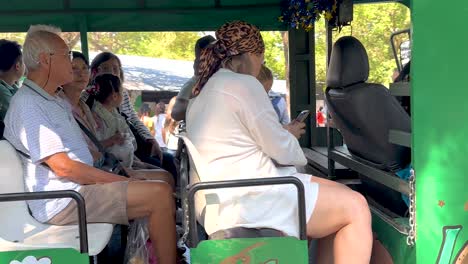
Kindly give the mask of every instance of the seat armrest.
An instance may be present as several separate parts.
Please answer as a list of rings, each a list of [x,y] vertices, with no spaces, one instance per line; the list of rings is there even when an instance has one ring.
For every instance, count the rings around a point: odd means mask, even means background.
[[[31,200],[55,199],[62,198],[71,198],[76,201],[78,210],[78,221],[80,241],[80,253],[88,253],[88,246],[87,227],[86,218],[85,201],[83,197],[77,192],[72,190],[63,190],[61,191],[53,191],[35,192],[13,193],[6,193],[0,194],[0,202],[26,201]]]
[[[196,247],[199,241],[197,231],[195,216],[195,204],[194,197],[196,193],[201,190],[243,187],[263,186],[270,185],[277,185],[292,184],[297,188],[298,200],[299,230],[300,240],[307,240],[306,231],[305,199],[304,187],[301,181],[297,178],[292,176],[286,177],[279,177],[263,178],[247,179],[223,181],[205,182],[200,182],[188,187],[188,204],[189,228],[190,242],[193,243],[192,247]]]

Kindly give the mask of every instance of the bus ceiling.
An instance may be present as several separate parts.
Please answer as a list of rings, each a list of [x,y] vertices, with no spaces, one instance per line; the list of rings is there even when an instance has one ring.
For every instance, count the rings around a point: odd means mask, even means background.
[[[63,31],[72,32],[85,31],[89,32],[164,31],[193,31],[214,30],[227,21],[242,19],[258,26],[263,30],[286,30],[287,28],[277,20],[280,13],[280,0],[182,0],[178,1],[166,0],[103,0],[99,1],[91,0],[26,0],[22,1],[10,1],[8,5],[3,5],[0,11],[0,32],[24,32],[32,24],[52,24],[61,27]],[[388,2],[380,0],[354,0],[354,4]],[[409,7],[409,0],[398,0],[403,4]]]

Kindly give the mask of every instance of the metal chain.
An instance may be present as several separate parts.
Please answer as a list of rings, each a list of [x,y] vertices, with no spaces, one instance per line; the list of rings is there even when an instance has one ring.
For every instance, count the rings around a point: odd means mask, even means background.
[[[410,203],[409,208],[409,223],[410,229],[408,233],[407,241],[407,245],[412,246],[416,245],[415,244],[416,224],[415,226],[416,220],[415,216],[416,217],[415,213],[416,209],[415,198],[415,184],[416,180],[415,173],[414,169],[411,169],[411,175],[409,179],[409,185],[410,189],[409,198]]]
[[[185,244],[187,244],[187,240],[189,233],[189,220],[188,203],[188,199],[185,197],[183,202],[183,206],[184,216],[185,217],[184,221],[185,225],[183,225],[184,231],[184,233],[181,239],[181,241]]]

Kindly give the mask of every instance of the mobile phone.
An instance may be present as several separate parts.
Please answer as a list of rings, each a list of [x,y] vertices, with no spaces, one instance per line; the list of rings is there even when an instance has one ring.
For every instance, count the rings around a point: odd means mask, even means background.
[[[308,116],[309,116],[310,112],[309,110],[303,110],[296,118],[295,120],[299,122],[304,122]]]

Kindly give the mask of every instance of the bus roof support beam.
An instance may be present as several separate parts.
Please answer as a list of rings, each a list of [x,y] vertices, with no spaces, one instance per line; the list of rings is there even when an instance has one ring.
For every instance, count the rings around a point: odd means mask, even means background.
[[[315,113],[316,101],[316,92],[315,53],[315,33],[314,28],[308,32],[301,30],[291,29],[288,31],[289,47],[289,70],[291,119],[303,110],[310,110],[311,113]],[[301,147],[310,147],[318,144],[314,144],[317,139],[316,135],[316,125],[315,114],[312,114],[310,121],[306,122],[306,132],[300,139]]]
[[[87,34],[88,30],[87,21],[87,16],[85,15],[83,15],[80,20],[80,32],[81,48],[82,52],[84,55],[88,60],[89,62],[89,53],[88,38]]]

